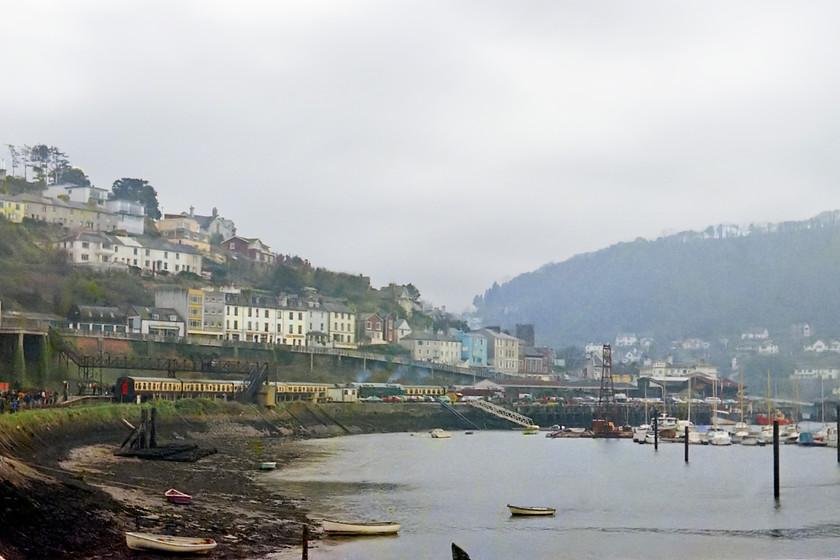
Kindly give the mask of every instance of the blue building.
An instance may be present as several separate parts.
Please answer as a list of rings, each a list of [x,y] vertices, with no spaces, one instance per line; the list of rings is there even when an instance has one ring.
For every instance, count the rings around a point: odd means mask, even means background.
[[[461,333],[461,359],[468,367],[487,367],[488,346],[486,337],[480,333],[472,332]]]

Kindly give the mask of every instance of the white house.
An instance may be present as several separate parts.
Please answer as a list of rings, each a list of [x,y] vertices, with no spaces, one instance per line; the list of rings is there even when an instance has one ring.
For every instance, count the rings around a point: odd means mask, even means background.
[[[637,336],[633,333],[619,333],[616,337],[615,343],[616,347],[631,347],[637,344],[638,342]]]
[[[184,319],[172,308],[144,307],[135,306],[130,308],[127,316],[128,332],[161,337],[186,337],[186,324]]]
[[[804,351],[808,351],[812,352],[821,353],[827,351],[829,347],[821,340],[817,340],[812,344],[804,347]]]
[[[117,251],[120,243],[116,237],[99,232],[80,231],[56,241],[56,247],[65,251],[73,265],[86,266],[102,270],[109,269],[118,269],[127,270],[127,265],[117,258]]]
[[[419,333],[413,333],[400,340],[400,345],[410,351],[413,360],[431,362],[456,366],[461,364],[461,343],[458,337],[427,331]]]
[[[126,200],[110,200],[105,203],[105,210],[116,217],[116,229],[123,231],[130,234],[141,235],[144,233],[145,219],[145,207],[138,203]]]

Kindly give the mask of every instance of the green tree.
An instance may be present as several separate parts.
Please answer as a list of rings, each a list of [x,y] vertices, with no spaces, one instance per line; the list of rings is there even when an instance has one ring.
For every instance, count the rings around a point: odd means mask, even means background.
[[[121,178],[113,183],[111,199],[123,199],[136,202],[145,206],[146,212],[146,216],[153,219],[160,219],[161,215],[158,202],[156,190],[145,179],[129,178]]]
[[[91,183],[89,179],[83,171],[79,168],[71,167],[62,172],[60,176],[60,181],[74,184],[80,186],[90,187]]]

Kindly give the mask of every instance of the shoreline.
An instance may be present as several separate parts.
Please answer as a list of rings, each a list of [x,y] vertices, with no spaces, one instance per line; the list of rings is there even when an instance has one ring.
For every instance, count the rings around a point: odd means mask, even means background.
[[[218,542],[213,558],[262,558],[300,546],[303,524],[309,525],[310,540],[319,538],[319,530],[309,522],[303,503],[291,500],[259,482],[259,461],[270,457],[280,468],[301,454],[295,444],[298,438],[267,427],[265,418],[249,416],[218,416],[211,418],[186,418],[162,422],[158,432],[161,444],[176,441],[215,447],[217,451],[195,462],[173,462],[115,456],[127,430],[114,426],[105,426],[76,438],[56,429],[33,437],[15,457],[0,455],[0,504],[0,522],[6,530],[0,533],[0,554],[7,559],[47,557],[56,558],[108,558],[118,560],[136,557],[137,553],[126,548],[124,532],[136,530],[175,535],[211,537]],[[170,504],[162,493],[173,487],[194,496],[191,505]],[[144,559],[166,558],[171,556],[143,553]]]
[[[301,557],[302,526],[307,525],[310,547],[324,536],[317,521],[309,520],[305,499],[294,499],[261,482],[260,462],[276,460],[278,470],[302,455],[300,440],[350,434],[418,431],[438,427],[457,429],[455,416],[436,407],[406,408],[393,405],[331,408],[294,403],[268,411],[235,403],[178,403],[160,404],[157,437],[159,445],[191,443],[216,450],[195,462],[172,462],[114,455],[129,433],[121,418],[135,422],[143,405],[115,405],[109,409],[101,407],[45,413],[43,422],[28,422],[27,412],[0,419],[0,523],[7,530],[0,532],[0,555],[9,560],[44,557],[81,559],[106,558],[114,560],[137,558],[138,553],[126,547],[124,532],[138,530],[171,535],[211,537],[219,543],[212,557],[226,559],[276,560]],[[170,504],[162,494],[171,487],[194,496],[192,505]],[[153,560],[172,557],[143,552],[143,557]]]

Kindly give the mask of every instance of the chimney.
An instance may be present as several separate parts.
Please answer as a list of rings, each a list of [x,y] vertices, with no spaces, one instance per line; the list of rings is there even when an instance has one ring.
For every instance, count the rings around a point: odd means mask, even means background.
[[[212,217],[215,218],[218,216],[218,211],[216,207],[213,207],[212,212]]]
[[[194,206],[190,206],[190,214],[189,212],[190,217],[193,217],[194,215]]]

